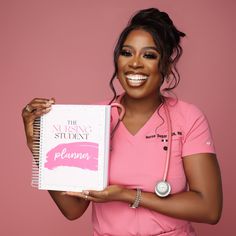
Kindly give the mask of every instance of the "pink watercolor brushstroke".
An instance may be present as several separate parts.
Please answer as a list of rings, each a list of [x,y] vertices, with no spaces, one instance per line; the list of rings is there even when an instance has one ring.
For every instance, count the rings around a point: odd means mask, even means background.
[[[98,145],[97,143],[87,142],[75,142],[73,143],[66,143],[60,144],[55,147],[48,152],[47,155],[46,161],[44,165],[44,167],[50,169],[48,170],[52,170],[60,166],[77,167],[82,169],[86,169],[94,171],[98,171]]]

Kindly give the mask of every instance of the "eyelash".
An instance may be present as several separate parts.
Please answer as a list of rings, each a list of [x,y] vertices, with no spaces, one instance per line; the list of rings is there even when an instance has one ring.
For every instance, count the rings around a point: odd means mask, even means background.
[[[156,59],[157,57],[157,55],[153,53],[147,53],[143,55],[148,59]]]
[[[156,59],[157,57],[158,56],[154,53],[147,52],[149,53],[145,53],[143,57],[149,59]],[[124,50],[121,50],[120,55],[127,57],[133,56],[132,55],[132,53],[130,51],[126,50],[122,49]]]
[[[120,55],[125,56],[125,57],[132,56],[132,53],[128,51],[123,49],[122,51],[121,49]]]

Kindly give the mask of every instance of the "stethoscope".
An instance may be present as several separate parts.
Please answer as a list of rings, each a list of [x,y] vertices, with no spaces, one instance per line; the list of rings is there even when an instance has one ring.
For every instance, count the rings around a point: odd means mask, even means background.
[[[166,103],[163,104],[167,123],[168,134],[167,138],[169,139],[165,140],[169,143],[167,145],[166,160],[165,167],[162,180],[161,180],[156,183],[154,191],[159,197],[166,197],[170,194],[171,190],[171,186],[169,182],[168,183],[167,178],[170,162],[171,154],[172,134],[172,128],[171,121],[170,117],[169,110]],[[115,126],[111,132],[111,139],[114,135],[114,134],[120,123],[123,119],[125,114],[125,110],[124,106],[119,103],[113,103],[112,102],[111,107],[117,107],[121,109],[118,120]]]

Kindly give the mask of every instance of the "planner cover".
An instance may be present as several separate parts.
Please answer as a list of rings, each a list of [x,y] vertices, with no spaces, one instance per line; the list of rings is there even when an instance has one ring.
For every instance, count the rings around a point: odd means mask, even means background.
[[[110,105],[52,105],[52,110],[48,113],[35,120],[34,125],[33,158],[33,165],[32,186],[46,190],[72,191],[93,190],[102,190],[107,186],[108,178],[110,127]]]

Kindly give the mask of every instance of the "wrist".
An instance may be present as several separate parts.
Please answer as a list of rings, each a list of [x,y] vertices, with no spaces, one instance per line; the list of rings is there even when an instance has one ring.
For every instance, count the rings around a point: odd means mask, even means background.
[[[134,200],[132,204],[130,204],[130,207],[133,208],[138,208],[140,203],[141,199],[142,192],[141,189],[137,188],[136,191],[136,195]]]
[[[135,200],[137,191],[135,190],[137,189],[129,189],[125,188],[123,191],[122,196],[122,201],[127,202],[129,204],[133,204],[133,203]]]

